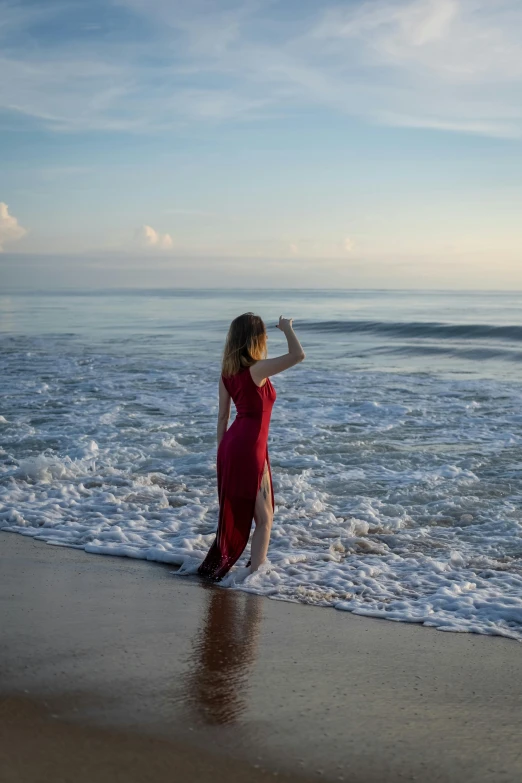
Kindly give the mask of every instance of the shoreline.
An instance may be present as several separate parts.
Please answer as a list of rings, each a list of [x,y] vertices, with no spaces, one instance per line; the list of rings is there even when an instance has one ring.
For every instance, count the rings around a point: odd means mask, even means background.
[[[391,622],[224,589],[189,577],[175,579],[172,566],[111,556],[93,557],[81,550],[52,546],[21,535],[0,531],[2,654],[0,769],[3,781],[39,781],[38,764],[54,764],[46,779],[100,779],[112,769],[110,780],[137,780],[161,780],[180,770],[192,780],[267,780],[277,773],[280,780],[345,780],[354,783],[408,780],[477,782],[518,781],[522,776],[519,740],[522,723],[522,655],[519,646],[507,638],[443,632],[422,626]],[[90,756],[85,749],[95,745],[100,750]]]

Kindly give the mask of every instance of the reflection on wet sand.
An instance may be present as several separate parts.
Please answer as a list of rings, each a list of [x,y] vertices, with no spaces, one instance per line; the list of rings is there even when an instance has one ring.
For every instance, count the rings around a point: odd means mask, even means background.
[[[233,591],[210,585],[205,585],[207,605],[202,614],[202,623],[194,638],[188,673],[186,677],[187,701],[195,710],[199,719],[211,724],[231,724],[247,709],[248,678],[255,659],[260,624],[262,617],[262,601],[258,596]]]

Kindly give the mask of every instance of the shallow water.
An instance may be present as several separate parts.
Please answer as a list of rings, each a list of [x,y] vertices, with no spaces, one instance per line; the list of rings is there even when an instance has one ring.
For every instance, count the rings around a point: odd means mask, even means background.
[[[215,432],[219,354],[227,324],[234,315],[249,309],[260,312],[268,324],[271,356],[284,351],[284,337],[273,327],[280,312],[293,316],[307,354],[307,362],[273,379],[278,395],[273,413],[269,443],[277,508],[267,568],[244,580],[241,568],[232,571],[225,584],[280,599],[303,601],[396,620],[420,622],[447,630],[473,631],[522,639],[522,329],[519,294],[388,292],[134,292],[11,295],[1,297],[0,526],[56,544],[180,564],[190,574],[212,542],[216,527]]]

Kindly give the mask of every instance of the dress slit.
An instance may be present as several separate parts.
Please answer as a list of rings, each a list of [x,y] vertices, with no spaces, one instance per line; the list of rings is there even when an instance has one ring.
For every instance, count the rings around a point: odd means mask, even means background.
[[[262,471],[260,477],[258,481],[256,495],[255,497],[256,501],[258,496],[265,473],[268,472],[270,487],[271,504],[273,514],[275,511],[275,504],[273,488],[272,480],[272,476],[270,462],[268,453],[268,449],[267,449]],[[255,503],[254,506],[255,509]]]

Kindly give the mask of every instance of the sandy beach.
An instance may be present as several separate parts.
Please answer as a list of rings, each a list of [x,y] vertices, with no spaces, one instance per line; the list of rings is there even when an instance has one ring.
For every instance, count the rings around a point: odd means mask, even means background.
[[[0,778],[7,783],[37,781],[136,781],[184,779],[189,781],[342,780],[358,783],[385,781],[519,781],[522,777],[520,734],[522,727],[522,648],[516,641],[468,634],[451,634],[409,624],[372,620],[328,609],[278,601],[201,584],[197,579],[174,576],[171,567],[136,560],[88,555],[82,551],[48,545],[16,534],[0,533],[2,650]]]

